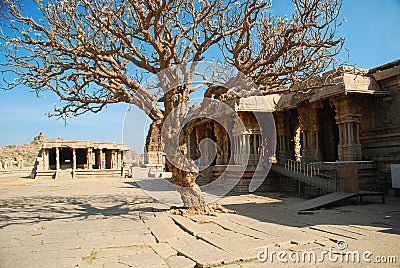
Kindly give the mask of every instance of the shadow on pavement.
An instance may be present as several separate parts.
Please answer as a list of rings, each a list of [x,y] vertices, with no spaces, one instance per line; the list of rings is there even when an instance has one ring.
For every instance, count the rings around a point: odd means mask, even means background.
[[[14,198],[4,199],[0,199],[0,229],[5,228],[6,226],[22,224],[32,224],[45,221],[73,219],[84,220],[96,216],[100,216],[104,218],[112,217],[133,218],[137,218],[137,212],[151,212],[166,211],[155,207],[155,200],[149,197],[128,197],[124,195],[102,195],[100,196],[65,197],[55,196],[37,196]]]
[[[314,210],[313,213],[298,213],[296,206],[300,202],[305,201],[298,198],[294,197],[292,198],[283,198],[283,202],[259,203],[234,203],[226,204],[225,207],[237,211],[240,215],[252,218],[262,222],[268,222],[282,225],[302,228],[317,225],[339,225],[370,226],[379,228],[379,232],[393,234],[400,234],[400,198],[388,198],[386,204],[381,204],[372,197],[359,205],[356,204],[355,200],[348,200],[340,204],[341,206],[328,207],[320,210]]]

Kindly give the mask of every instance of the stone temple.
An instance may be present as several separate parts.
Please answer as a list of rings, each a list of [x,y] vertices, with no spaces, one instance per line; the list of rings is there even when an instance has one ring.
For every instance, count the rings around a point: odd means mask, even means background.
[[[125,159],[124,153],[129,149],[126,145],[112,142],[96,142],[76,140],[68,140],[59,139],[55,140],[44,140],[41,149],[39,153],[31,176],[34,178],[67,178],[102,177],[116,177],[123,176]]]
[[[246,192],[251,178],[255,170],[263,144],[253,111],[260,110],[259,104],[268,102],[270,107],[268,112],[272,112],[276,128],[276,150],[271,171],[259,190],[289,190],[317,192],[350,191],[354,192],[367,191],[371,193],[381,193],[389,191],[392,179],[396,179],[392,173],[393,167],[400,163],[400,59],[369,70],[344,66],[312,78],[307,84],[297,84],[287,93],[251,97],[244,99],[237,99],[226,101],[240,117],[246,128],[238,131],[232,123],[226,131],[216,122],[204,120],[197,122],[188,131],[186,156],[194,160],[207,158],[207,149],[200,151],[200,141],[207,137],[215,142],[216,156],[212,161],[211,166],[202,172],[198,180],[200,184],[211,182],[221,175],[228,165],[241,165],[241,155],[246,149],[250,154],[246,171],[241,180],[235,187],[235,191]],[[160,137],[157,131],[148,132],[154,136],[147,140],[148,155],[162,154]],[[229,184],[231,174],[225,174],[221,181],[225,184]],[[154,164],[160,165],[159,158],[153,158]],[[228,132],[232,133],[234,141],[230,141]],[[152,164],[149,158],[147,164]]]

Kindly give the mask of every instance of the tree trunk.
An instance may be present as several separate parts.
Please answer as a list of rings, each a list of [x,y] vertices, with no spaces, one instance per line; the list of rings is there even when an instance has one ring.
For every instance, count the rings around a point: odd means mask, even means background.
[[[184,207],[188,207],[201,206],[206,204],[201,192],[200,188],[195,182],[198,176],[198,172],[190,172],[180,169],[176,167],[171,163],[167,159],[166,164],[168,168],[172,173],[172,177],[174,182],[177,186],[177,190],[180,195],[184,205]],[[162,126],[161,122],[153,122],[151,126],[147,135],[145,147],[146,151],[163,150],[161,143],[161,130]],[[164,146],[168,146],[168,142],[167,144]]]
[[[174,182],[177,186],[177,190],[181,197],[184,207],[188,208],[193,207],[207,205],[201,191],[200,187],[195,182],[198,176],[198,173],[185,171],[175,167],[167,161],[168,168],[172,171],[172,175]]]

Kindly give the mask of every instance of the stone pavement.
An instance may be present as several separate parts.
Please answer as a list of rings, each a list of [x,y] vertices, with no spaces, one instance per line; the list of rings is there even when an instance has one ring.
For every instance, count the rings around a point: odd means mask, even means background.
[[[379,255],[397,257],[397,264],[387,264],[387,267],[398,267],[400,260],[400,199],[388,199],[386,206],[373,198],[361,205],[352,204],[327,210],[319,210],[312,214],[298,215],[295,207],[302,199],[271,193],[260,195],[229,195],[218,202],[229,208],[236,210],[239,214],[220,214],[216,217],[210,216],[195,216],[183,217],[166,213],[169,206],[157,202],[148,196],[131,179],[110,179],[52,180],[0,180],[0,267],[187,267],[207,267],[220,266],[224,267],[311,266],[370,266],[381,267],[379,263],[345,263],[329,261],[327,255],[324,263],[304,262],[296,263],[287,257],[291,253],[316,252],[318,257],[323,251],[336,250],[335,257],[343,256],[346,251],[372,251],[371,259]],[[261,263],[256,256],[267,247],[269,253],[281,251],[286,252],[287,263],[279,262],[277,255]],[[336,247],[339,240],[344,240],[349,247],[341,251]]]

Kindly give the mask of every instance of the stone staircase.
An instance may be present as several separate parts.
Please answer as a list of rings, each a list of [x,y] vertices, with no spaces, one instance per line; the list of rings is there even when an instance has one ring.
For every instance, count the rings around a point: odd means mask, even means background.
[[[340,190],[337,174],[337,168],[340,166],[356,163],[357,164],[358,186],[358,192],[382,192],[382,187],[379,182],[378,169],[373,161],[350,161],[328,162],[319,162],[308,164],[303,163],[292,160],[282,160],[272,166],[272,170],[283,175],[304,183],[309,187],[314,187],[322,190],[328,193],[338,191]]]
[[[58,170],[56,173],[56,179],[59,180],[66,180],[73,179],[72,170]]]
[[[37,179],[54,179],[55,177],[55,170],[48,170],[46,171],[36,171],[36,172],[31,174],[32,178]]]
[[[65,180],[76,179],[80,179],[101,178],[120,178],[121,176],[121,170],[111,169],[95,170],[97,169],[89,170],[76,170],[74,176],[73,176],[71,168],[67,170],[58,170],[58,172],[55,170],[42,171],[38,171],[37,170],[35,179],[56,179],[60,180],[67,179]]]
[[[212,171],[213,180],[218,179],[217,187],[225,190],[232,189],[231,191],[239,193],[249,193],[249,186],[253,178],[263,180],[267,175],[266,170],[256,170],[256,166],[249,166],[244,169],[244,167],[226,166],[215,166]],[[260,188],[257,190],[262,191],[262,189]]]
[[[117,169],[104,169],[100,170],[96,169],[91,169],[93,170],[76,170],[75,173],[75,178],[81,179],[82,178],[120,178],[121,176],[121,170]]]
[[[282,175],[289,177],[306,184],[312,186],[319,188],[327,192],[333,192],[338,191],[338,182],[334,172],[330,169],[325,169],[313,164],[307,164],[299,162],[292,160],[285,160],[287,161],[279,162],[273,165],[271,169],[276,172]]]

